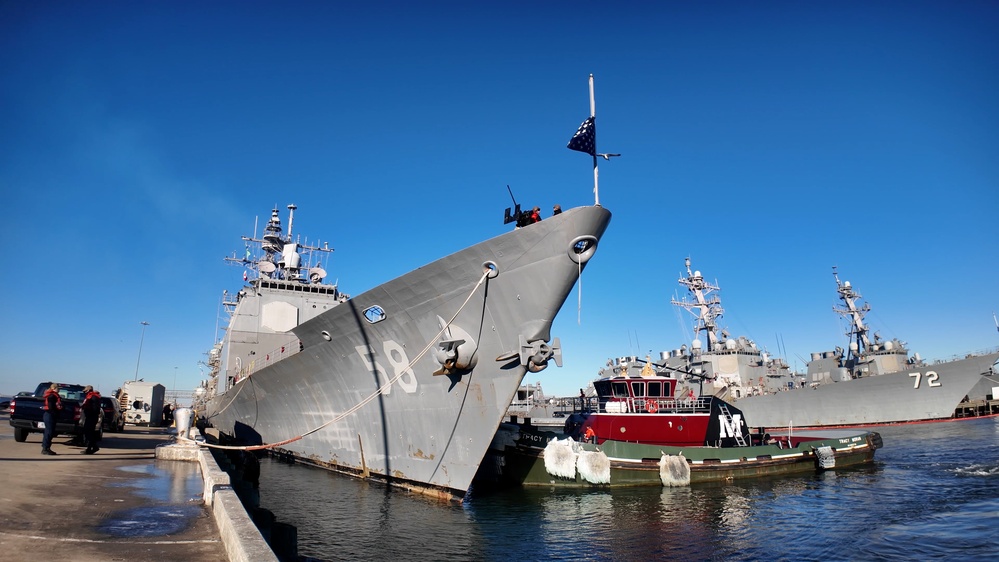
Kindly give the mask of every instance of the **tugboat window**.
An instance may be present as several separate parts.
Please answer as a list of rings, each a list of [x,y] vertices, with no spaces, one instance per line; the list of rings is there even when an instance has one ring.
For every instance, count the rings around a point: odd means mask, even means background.
[[[624,398],[628,397],[627,384],[623,382],[614,382],[612,386],[612,392],[614,397],[620,398]]]
[[[375,305],[368,308],[364,310],[363,314],[366,320],[370,323],[374,324],[385,319],[386,315],[383,309],[379,306]]]
[[[633,382],[632,384],[633,396],[637,397],[646,396],[645,391],[645,382]]]
[[[657,381],[653,382],[651,381],[647,383],[648,385],[648,396],[653,397],[662,397],[662,383]]]

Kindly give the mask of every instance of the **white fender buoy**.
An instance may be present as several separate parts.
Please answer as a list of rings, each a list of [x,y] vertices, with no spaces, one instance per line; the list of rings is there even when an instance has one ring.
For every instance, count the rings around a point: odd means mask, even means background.
[[[563,440],[553,439],[547,444],[543,453],[546,472],[551,475],[569,479],[574,479],[576,474],[576,454],[573,447],[575,444],[569,437]]]
[[[609,484],[611,475],[610,472],[610,462],[606,454],[602,451],[583,451],[578,454],[576,467],[581,478],[590,483],[595,484]]]
[[[822,446],[815,449],[815,453],[817,457],[818,467],[823,470],[831,469],[835,467],[835,461],[834,452],[831,446]]]
[[[663,453],[659,463],[661,480],[664,486],[670,487],[679,486],[686,486],[690,484],[690,466],[681,452],[679,455],[670,455]]]

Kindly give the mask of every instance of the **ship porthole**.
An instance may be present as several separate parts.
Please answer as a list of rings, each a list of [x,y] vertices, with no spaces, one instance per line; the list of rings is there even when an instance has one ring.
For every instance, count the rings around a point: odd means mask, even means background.
[[[487,261],[482,264],[484,274],[487,273],[487,277],[491,279],[495,278],[499,275],[499,271],[498,267],[496,263],[492,261]]]
[[[568,251],[568,255],[573,262],[580,264],[586,263],[592,257],[596,250],[597,246],[597,237],[590,235],[584,235],[576,238],[571,242]]]
[[[377,305],[373,305],[365,309],[362,314],[367,321],[372,324],[382,321],[386,318],[386,314],[383,308]]]
[[[322,330],[321,335],[326,341],[330,341],[333,339],[332,338],[328,331],[323,331]]]

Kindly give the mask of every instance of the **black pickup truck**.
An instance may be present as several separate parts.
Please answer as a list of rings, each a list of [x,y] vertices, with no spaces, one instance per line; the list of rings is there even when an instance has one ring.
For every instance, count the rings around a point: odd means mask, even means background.
[[[14,437],[16,442],[25,442],[29,433],[42,433],[44,429],[42,405],[44,392],[51,386],[52,382],[44,382],[39,384],[32,396],[17,396],[11,401],[9,419],[11,425],[14,429]],[[84,429],[80,423],[81,415],[81,405],[85,396],[83,385],[58,383],[61,401],[63,408],[58,412],[55,430],[55,435],[66,434],[82,437]],[[97,426],[100,438],[103,432],[102,424],[100,419]]]

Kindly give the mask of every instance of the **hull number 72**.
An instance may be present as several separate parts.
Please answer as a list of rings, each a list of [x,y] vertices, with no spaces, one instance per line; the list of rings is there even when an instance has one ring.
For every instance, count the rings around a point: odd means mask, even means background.
[[[941,385],[938,375],[935,371],[926,371],[925,377],[926,385],[930,387],[940,387]],[[921,381],[924,377],[919,371],[914,373],[909,373],[909,376],[914,378],[914,389],[918,389],[920,387]]]

